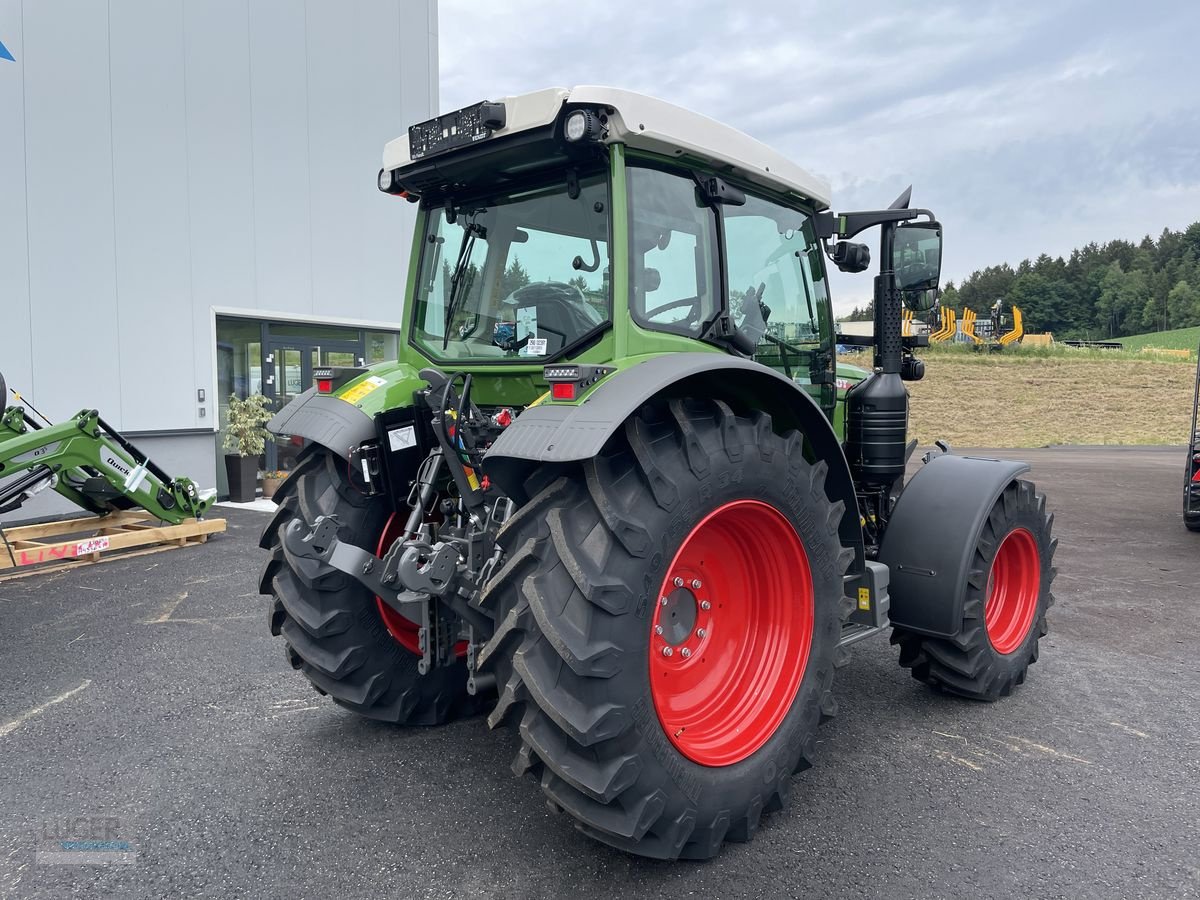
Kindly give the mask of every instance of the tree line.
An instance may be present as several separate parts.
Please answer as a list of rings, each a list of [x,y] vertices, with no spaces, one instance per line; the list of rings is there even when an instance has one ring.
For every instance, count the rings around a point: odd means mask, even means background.
[[[1067,259],[1041,254],[1035,260],[1025,259],[1015,268],[1006,263],[977,270],[957,284],[948,281],[942,291],[940,304],[959,310],[967,307],[985,316],[999,299],[1006,313],[1015,305],[1021,308],[1026,332],[1053,332],[1058,338],[1102,339],[1200,325],[1200,221],[1181,231],[1164,230],[1156,241],[1148,235],[1138,243],[1122,240],[1088,244],[1071,252]],[[866,308],[854,308],[848,320],[868,320],[873,316],[870,303]]]

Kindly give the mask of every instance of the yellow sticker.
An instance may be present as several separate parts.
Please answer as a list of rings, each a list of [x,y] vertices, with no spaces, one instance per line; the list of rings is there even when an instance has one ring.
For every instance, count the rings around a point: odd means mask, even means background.
[[[871,608],[870,589],[866,587],[860,587],[858,590],[858,610],[869,611]]]
[[[540,405],[550,397],[550,393],[551,392],[547,391],[529,404],[527,408],[532,408],[536,407]]]
[[[378,376],[370,376],[357,384],[347,389],[336,396],[348,403],[355,404],[368,394],[387,383],[385,379]]]

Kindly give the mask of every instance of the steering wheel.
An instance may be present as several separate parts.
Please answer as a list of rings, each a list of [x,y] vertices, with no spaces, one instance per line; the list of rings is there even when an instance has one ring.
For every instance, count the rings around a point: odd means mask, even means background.
[[[698,297],[686,298],[669,302],[653,309],[647,310],[644,314],[645,318],[650,319],[659,314],[680,307],[689,307],[692,311],[686,318],[668,324],[691,324],[698,322],[700,309],[700,298]]]

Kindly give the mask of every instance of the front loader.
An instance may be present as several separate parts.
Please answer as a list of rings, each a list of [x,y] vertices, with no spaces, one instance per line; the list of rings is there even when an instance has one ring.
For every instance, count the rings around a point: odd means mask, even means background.
[[[215,498],[215,490],[201,491],[191,479],[171,477],[101,417],[97,410],[85,408],[67,421],[58,424],[38,419],[17,390],[10,390],[17,404],[8,406],[9,390],[0,374],[0,514],[15,511],[43,490],[50,489],[90,513],[102,516],[120,510],[142,508],[159,519],[174,524],[203,516]]]
[[[278,492],[279,509],[262,536],[271,630],[285,639],[288,659],[318,690],[357,713],[391,722],[435,724],[476,709],[520,732],[515,763],[583,833],[631,853],[667,859],[712,857],[726,840],[750,840],[763,814],[787,805],[793,773],[811,764],[818,725],[835,713],[834,670],[854,641],[888,632],[913,676],[953,695],[993,701],[1024,681],[1045,630],[1053,574],[1051,520],[1022,463],[931,453],[911,478],[907,381],[921,378],[923,337],[903,335],[902,309],[929,310],[937,295],[942,229],[928,210],[910,208],[908,191],[888,209],[834,214],[827,184],[741,132],[658,100],[610,88],[577,86],[485,102],[415,125],[385,149],[378,188],[417,211],[400,360],[370,368],[317,370],[315,386],[278,413],[270,429],[307,439],[301,462]],[[870,267],[871,248],[851,239],[876,228],[879,240],[872,370],[858,382],[839,379],[826,265],[857,273]]]

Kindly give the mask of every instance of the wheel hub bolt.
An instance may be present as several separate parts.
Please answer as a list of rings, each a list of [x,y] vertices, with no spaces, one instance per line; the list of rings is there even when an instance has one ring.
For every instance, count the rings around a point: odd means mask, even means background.
[[[661,597],[660,601],[660,605],[665,606],[666,606],[668,602],[668,598],[664,596],[665,597]]]
[[[691,654],[690,648],[685,647],[681,649],[681,656],[685,658],[689,658]]]
[[[701,580],[695,579],[691,583],[691,588],[694,590],[699,590],[702,586]]]
[[[706,637],[706,630],[703,628],[699,628],[696,633],[698,637],[702,639]]]
[[[669,657],[673,655],[673,648],[669,646],[663,648],[662,652],[664,656]]]
[[[679,588],[684,586],[684,580],[680,577],[674,577],[673,583],[675,587]]]
[[[710,602],[706,600],[703,600],[700,605],[702,610],[710,610],[711,606]]]
[[[661,635],[664,629],[662,625],[656,625],[654,630],[657,635]]]

